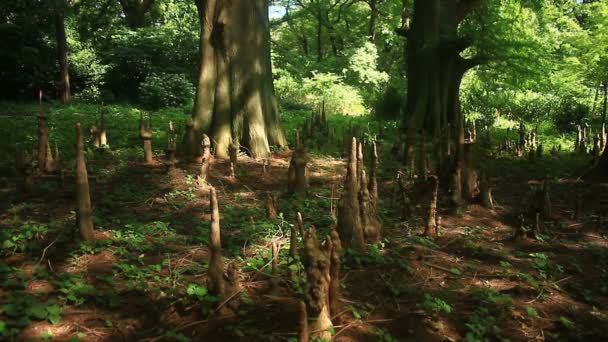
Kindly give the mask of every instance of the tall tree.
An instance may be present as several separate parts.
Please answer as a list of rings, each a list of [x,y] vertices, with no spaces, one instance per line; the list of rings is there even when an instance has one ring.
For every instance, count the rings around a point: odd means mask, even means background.
[[[407,61],[408,88],[404,126],[407,130],[406,156],[409,161],[413,159],[413,148],[416,143],[416,137],[424,131],[430,133],[438,144],[440,136],[448,130],[453,129],[455,141],[460,147],[458,151],[460,162],[458,167],[462,168],[464,149],[464,120],[460,107],[459,97],[461,82],[466,72],[481,62],[479,58],[462,58],[461,53],[472,44],[468,38],[458,36],[459,25],[479,4],[480,0],[415,0],[411,27],[404,27],[401,32],[407,39],[406,57]]]
[[[59,81],[58,83],[59,99],[61,103],[65,104],[69,102],[71,97],[71,92],[68,59],[68,48],[66,31],[65,26],[65,13],[67,5],[64,0],[58,0],[55,16],[55,35],[57,43],[57,48],[59,67]]]
[[[215,0],[196,0],[200,24],[200,45],[199,74],[192,118],[193,127],[192,134],[187,134],[184,143],[184,153],[186,158],[193,157],[197,151],[203,134],[208,133],[216,143],[216,155],[223,158],[228,157],[228,148],[232,140],[247,148],[253,156],[262,157],[269,153],[271,145],[286,146],[286,140],[279,123],[278,108],[274,93],[270,55],[270,29],[268,13],[268,0],[235,0],[230,2]]]

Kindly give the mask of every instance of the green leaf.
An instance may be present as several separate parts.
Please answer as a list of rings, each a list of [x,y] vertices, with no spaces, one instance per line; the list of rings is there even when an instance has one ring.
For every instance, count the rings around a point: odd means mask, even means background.
[[[563,316],[560,317],[560,321],[566,328],[570,329],[574,329],[576,325],[574,322],[567,318]]]
[[[538,317],[538,312],[535,310],[536,309],[530,306],[528,306],[527,305],[526,310],[529,316],[534,317]]]
[[[47,330],[41,334],[41,338],[44,340],[50,340],[54,338],[54,334],[53,336],[52,332]]]
[[[61,311],[61,308],[57,305],[51,305],[46,307],[46,311],[50,314],[54,314],[59,315]]]
[[[452,268],[451,267],[450,272],[456,275],[460,275],[463,273],[457,268]]]
[[[7,249],[12,248],[16,245],[15,244],[9,240],[5,240],[3,243],[1,248],[3,249]]]
[[[190,284],[187,289],[187,294],[189,295],[198,297],[200,299],[206,296],[208,292],[207,288],[203,286],[201,286],[197,284]]]

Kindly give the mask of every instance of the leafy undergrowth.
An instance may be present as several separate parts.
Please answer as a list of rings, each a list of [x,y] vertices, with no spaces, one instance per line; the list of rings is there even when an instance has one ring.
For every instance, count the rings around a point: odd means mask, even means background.
[[[53,180],[38,180],[35,194],[26,198],[15,191],[12,180],[6,177],[2,194],[0,265],[0,337],[6,340],[108,341],[122,340],[171,341],[287,341],[296,339],[298,328],[297,299],[303,294],[304,271],[288,257],[289,232],[297,211],[303,214],[305,226],[316,226],[323,237],[336,222],[331,210],[341,190],[344,162],[337,158],[339,149],[328,146],[314,151],[310,167],[310,194],[305,198],[285,196],[288,154],[279,152],[272,157],[272,174],[263,174],[261,162],[241,155],[235,181],[227,177],[228,164],[220,159],[214,163],[208,182],[219,191],[224,262],[239,265],[243,290],[238,294],[241,303],[233,317],[219,317],[216,307],[225,300],[211,295],[205,287],[209,256],[209,194],[195,182],[193,169],[182,167],[169,170],[160,162],[150,166],[141,165],[139,150],[127,148],[131,133],[119,131],[122,142],[108,151],[89,151],[88,158],[94,178],[91,185],[97,239],[91,243],[76,242],[72,183],[61,189]],[[384,238],[362,255],[346,251],[342,274],[342,309],[334,321],[335,341],[374,341],[601,340],[608,332],[608,258],[607,227],[597,227],[594,216],[599,209],[592,195],[600,190],[576,182],[573,177],[588,160],[570,156],[548,157],[532,163],[503,157],[495,163],[504,171],[495,174],[497,208],[493,212],[472,204],[456,213],[441,209],[443,226],[439,238],[421,237],[424,200],[409,220],[399,220],[399,203],[393,203],[393,179],[399,166],[389,158],[390,143],[383,143],[380,176],[380,215],[384,223]],[[525,209],[532,179],[544,177],[548,169],[556,180],[551,192],[555,217],[545,222],[540,239],[514,243],[509,240],[516,216]],[[280,291],[270,292],[271,242],[280,244]],[[266,191],[279,196],[277,220],[266,219],[264,200]],[[577,223],[571,219],[573,190],[581,193],[586,203]],[[337,124],[350,125],[350,120],[339,118]],[[378,128],[368,126],[370,137]],[[71,119],[60,125],[72,125]]]

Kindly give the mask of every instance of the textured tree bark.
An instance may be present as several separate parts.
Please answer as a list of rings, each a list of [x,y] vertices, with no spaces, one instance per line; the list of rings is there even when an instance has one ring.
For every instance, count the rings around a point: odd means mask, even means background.
[[[214,295],[225,296],[226,293],[225,289],[224,276],[223,278],[224,267],[222,259],[221,243],[220,234],[220,217],[216,191],[215,188],[211,188],[210,193],[211,224],[210,236],[211,248],[211,257],[209,263],[207,286],[210,293]]]
[[[330,314],[333,316],[337,315],[339,311],[340,283],[340,277],[341,259],[342,247],[338,232],[333,230],[330,236],[331,245],[332,247],[330,257],[331,264],[330,269],[329,300]]]
[[[85,241],[91,241],[94,239],[93,224],[92,210],[89,190],[88,175],[85,161],[83,136],[80,123],[76,123],[76,188],[77,210],[77,223],[81,239]]]
[[[55,16],[55,23],[57,46],[59,69],[59,99],[62,104],[66,104],[70,102],[71,94],[69,73],[68,66],[68,48],[65,27],[65,22],[63,13],[58,12]],[[58,11],[63,11],[62,9],[58,9]]]
[[[377,210],[378,194],[377,172],[378,158],[377,143],[373,141],[371,152],[371,159],[369,183],[369,190],[368,188],[370,194],[371,204],[374,210]]]
[[[331,333],[329,330],[332,325],[329,306],[329,295],[330,279],[331,257],[332,243],[331,238],[327,240],[325,245],[321,245],[317,237],[315,228],[311,228],[305,233],[304,240],[304,245],[301,258],[306,270],[307,282],[305,292],[305,299],[308,317],[315,317],[317,318],[309,323],[308,330],[310,335],[321,340],[331,340]]]
[[[278,218],[276,207],[277,207],[276,203],[276,199],[274,195],[270,192],[266,193],[266,200],[265,205],[266,203],[266,208],[267,218],[270,220],[274,220]]]
[[[308,190],[308,180],[306,167],[309,160],[305,147],[301,146],[297,146],[295,150],[292,155],[288,172],[288,193],[293,193],[302,195],[306,195]]]
[[[603,182],[608,182],[608,139],[605,143],[604,149],[602,155],[596,163],[595,166],[584,175],[584,179],[592,181]]]
[[[192,117],[193,121],[193,134],[185,135],[184,144],[191,147],[184,149],[186,158],[191,159],[197,152],[197,141],[207,132],[216,143],[216,155],[221,158],[227,158],[231,140],[239,141],[254,157],[265,157],[270,151],[270,144],[286,147],[286,140],[280,127],[277,104],[275,99],[270,58],[270,31],[268,13],[268,0],[236,0],[232,1],[196,0],[201,25],[200,42],[199,78]]]
[[[304,237],[304,225],[302,216],[300,212],[298,212],[296,216],[296,220],[299,233],[302,238]]]
[[[494,202],[492,192],[492,188],[490,178],[487,174],[483,174],[480,181],[480,197],[482,206],[487,209],[494,210]]]
[[[298,306],[299,304],[299,333],[298,342],[309,342],[308,323],[308,318],[306,304],[304,301],[299,301]]]
[[[455,199],[466,195],[461,192],[468,168],[464,159],[464,117],[460,109],[459,93],[462,79],[467,71],[481,62],[481,58],[465,59],[459,55],[470,44],[464,39],[458,37],[457,30],[458,26],[479,4],[479,0],[415,0],[413,19],[409,28],[405,25],[400,31],[407,39],[406,55],[408,71],[408,89],[405,114],[403,118],[402,128],[405,132],[406,142],[405,154],[408,165],[412,162],[414,149],[420,136],[429,132],[433,144],[438,145],[435,150],[440,154],[436,158],[443,166],[447,157],[451,157],[451,144],[445,137],[453,136],[457,154],[451,163],[452,171],[441,172],[446,178],[450,175],[459,178],[453,182],[459,184],[451,189]],[[443,139],[440,132],[444,132]]]
[[[351,150],[347,168],[347,172],[344,183],[344,191],[339,203],[337,225],[337,229],[345,247],[351,247],[359,251],[364,251],[364,237],[360,214],[360,207],[358,197],[359,189],[357,161],[357,140],[353,137],[351,146]]]
[[[278,262],[279,254],[279,246],[277,242],[275,241],[274,240],[271,246],[272,258],[272,268],[271,285],[271,289],[274,293],[279,291],[279,275],[278,266],[279,260]]]
[[[437,235],[438,230],[437,223],[437,213],[438,193],[439,185],[438,178],[434,175],[429,177],[430,179],[430,190],[431,194],[427,220],[424,232],[424,236],[433,236]]]
[[[359,182],[359,188],[360,188],[358,196],[360,211],[361,223],[366,243],[374,243],[380,240],[382,224],[378,218],[374,209],[372,206],[369,192],[367,188],[367,179],[365,170],[362,170]]]
[[[152,164],[153,162],[152,139],[152,129],[145,121],[142,112],[140,120],[140,125],[139,129],[140,137],[143,141],[144,157],[144,164]]]
[[[203,152],[202,156],[201,165],[199,169],[199,176],[198,174],[199,179],[198,179],[201,186],[206,182],[208,175],[211,163],[211,141],[207,135],[203,135],[201,147]]]

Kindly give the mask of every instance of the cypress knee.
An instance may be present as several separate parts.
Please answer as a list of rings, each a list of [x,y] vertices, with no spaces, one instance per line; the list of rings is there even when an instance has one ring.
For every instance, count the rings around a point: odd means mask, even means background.
[[[141,115],[139,128],[140,136],[143,142],[144,156],[144,162],[147,164],[152,164],[153,160],[152,143],[151,144],[152,136],[152,131],[148,124],[144,121],[143,112]]]
[[[431,194],[427,220],[424,233],[425,236],[432,236],[436,235],[437,231],[437,213],[438,191],[439,184],[438,179],[435,175],[429,176],[430,182],[430,192]]]
[[[302,261],[306,270],[307,281],[305,291],[305,298],[307,313],[307,317],[316,317],[316,320],[309,322],[308,331],[311,336],[321,340],[331,340],[331,334],[330,329],[332,325],[330,316],[329,299],[330,273],[331,261],[331,239],[325,245],[321,245],[316,235],[316,229],[313,227],[306,231],[304,238],[304,247],[302,251]]]
[[[209,170],[212,156],[211,155],[211,142],[209,137],[204,133],[201,145],[202,153],[202,157],[201,164],[198,177],[200,182],[202,183],[206,182],[208,175]]]
[[[210,190],[211,227],[210,233],[211,253],[211,257],[209,263],[207,286],[211,294],[219,296],[225,296],[225,285],[223,276],[224,268],[222,257],[220,231],[220,217],[216,191],[213,187]]]
[[[339,203],[337,224],[337,228],[344,246],[353,248],[360,251],[364,251],[364,237],[360,214],[360,209],[358,197],[359,185],[357,174],[357,140],[353,137],[351,145],[351,149],[347,167],[347,173],[344,182],[344,191]]]
[[[374,210],[377,210],[378,194],[377,171],[378,157],[377,144],[375,141],[372,143],[371,156],[371,160],[369,180],[369,189],[371,204]]]
[[[85,241],[92,241],[94,238],[92,209],[89,190],[88,175],[84,152],[84,145],[82,131],[80,123],[77,123],[75,127],[76,129],[76,188],[77,210],[77,223],[81,239]]]
[[[337,315],[339,311],[340,283],[340,277],[341,259],[342,247],[338,232],[334,230],[332,231],[330,236],[332,249],[330,257],[331,261],[330,272],[329,297],[330,309],[330,314],[333,316]]]

